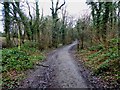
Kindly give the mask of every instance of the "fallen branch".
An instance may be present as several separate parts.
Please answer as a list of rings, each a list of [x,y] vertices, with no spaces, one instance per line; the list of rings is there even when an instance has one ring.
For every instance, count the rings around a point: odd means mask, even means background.
[[[45,65],[37,63],[36,65],[46,67],[50,67],[47,65]]]

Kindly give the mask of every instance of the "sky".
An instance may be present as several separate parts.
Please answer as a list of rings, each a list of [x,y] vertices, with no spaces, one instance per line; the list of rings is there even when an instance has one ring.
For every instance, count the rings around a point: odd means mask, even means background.
[[[66,0],[66,5],[65,3],[67,11],[70,15],[77,17],[78,17],[82,14],[86,12],[86,11],[89,12],[89,10],[90,10],[88,5],[84,2],[86,2],[86,0]],[[40,8],[43,8],[45,16],[46,15],[48,15],[46,14],[51,15],[51,9],[50,11],[51,4],[51,0],[45,0],[47,1],[43,0],[40,0]],[[64,0],[59,0],[60,2],[59,6],[60,5],[62,4]],[[57,0],[53,0],[55,1]]]
[[[90,9],[88,5],[86,4],[86,0],[66,0],[66,4],[64,5],[66,5],[66,9],[68,14],[69,15],[77,19],[78,18],[81,16],[82,16],[87,13],[88,15],[90,13]],[[49,15],[51,15],[51,9],[50,11],[51,5],[51,0],[37,0],[39,1],[39,5],[40,12],[41,14],[43,8],[43,12],[44,16]],[[0,3],[0,31],[4,32],[3,31],[3,25],[1,20],[2,16],[2,11],[1,13],[2,6]],[[59,0],[59,5],[61,5],[64,1],[65,0]],[[31,2],[31,5],[33,1],[34,3],[34,0],[28,0],[30,4]],[[28,14],[28,10],[25,10],[25,13]],[[54,2],[55,5],[57,0],[53,0]],[[21,0],[19,1],[23,2],[26,0]]]

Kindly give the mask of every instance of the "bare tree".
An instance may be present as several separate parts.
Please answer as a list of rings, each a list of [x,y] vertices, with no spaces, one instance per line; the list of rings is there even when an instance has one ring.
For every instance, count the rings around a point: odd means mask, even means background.
[[[58,10],[62,8],[65,4],[65,0],[64,1],[64,3],[59,6],[58,7],[59,3],[59,0],[57,0],[56,5],[54,8],[54,4],[53,0],[51,0],[52,4],[52,8],[50,8],[52,12],[53,24],[52,37],[52,45],[56,47],[57,47],[58,41],[57,43],[58,34],[58,30],[57,23],[59,19],[58,16]]]

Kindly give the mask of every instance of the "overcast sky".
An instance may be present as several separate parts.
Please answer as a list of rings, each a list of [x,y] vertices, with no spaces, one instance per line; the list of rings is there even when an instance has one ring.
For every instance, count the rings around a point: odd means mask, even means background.
[[[80,17],[79,16],[87,11],[88,13],[89,9],[87,8],[89,8],[85,2],[87,1],[85,0],[66,0],[66,2],[67,12],[71,15],[76,17]],[[46,15],[51,15],[51,9],[50,11],[51,4],[51,0],[45,0],[47,1],[44,0],[40,0],[40,8],[43,8],[45,16]],[[59,6],[60,5],[63,3],[63,0],[59,0],[60,2]],[[56,0],[53,1],[55,2]]]
[[[86,14],[87,12],[87,14],[90,13],[89,5],[88,7],[86,3],[85,4],[86,0],[66,0],[66,7],[68,14],[74,17],[74,18],[78,18],[82,15]],[[39,4],[40,8],[39,6],[40,12],[40,14],[43,8],[43,10],[44,16],[49,15],[51,15],[51,9],[50,11],[51,4],[51,0],[38,0],[39,2]],[[3,26],[1,20],[0,22],[0,31],[3,31]],[[0,3],[0,19],[1,19],[2,11],[1,13],[2,6]],[[60,5],[62,4],[64,0],[59,0],[60,2],[59,6]],[[29,2],[30,3],[31,3],[35,0],[28,0]],[[26,10],[26,13],[28,13],[28,10]],[[53,0],[55,2],[58,0]],[[24,1],[26,0],[22,0],[20,1]]]

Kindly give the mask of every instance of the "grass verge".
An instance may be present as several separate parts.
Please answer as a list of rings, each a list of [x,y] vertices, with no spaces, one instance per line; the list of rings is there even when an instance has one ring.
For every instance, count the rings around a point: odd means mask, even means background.
[[[77,57],[79,57],[82,62],[83,62],[85,66],[89,68],[89,69],[93,71],[93,74],[97,76],[103,80],[108,86],[120,88],[120,58],[117,52],[119,51],[117,51],[117,47],[116,45],[117,41],[114,39],[113,39],[109,41],[109,45],[110,44],[108,48],[105,48],[104,45],[100,44],[102,45],[99,45],[93,46],[87,49],[81,50],[78,52],[77,53]]]
[[[2,88],[7,89],[5,90],[16,88],[18,86],[20,81],[25,78],[25,71],[29,69],[32,69],[37,62],[44,60],[45,57],[44,52],[39,51],[37,47],[37,43],[33,42],[26,42],[24,45],[23,44],[19,50],[18,47],[16,47],[8,49],[3,49],[2,52],[2,60],[0,62],[2,63],[2,67],[0,68],[2,76],[2,82],[0,82],[2,86]]]

